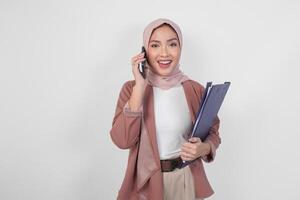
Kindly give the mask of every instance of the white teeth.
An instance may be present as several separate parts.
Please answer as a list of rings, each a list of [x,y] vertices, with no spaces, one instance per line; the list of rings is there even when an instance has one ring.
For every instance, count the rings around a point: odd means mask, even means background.
[[[158,62],[164,64],[168,64],[172,62],[170,61],[158,61]]]

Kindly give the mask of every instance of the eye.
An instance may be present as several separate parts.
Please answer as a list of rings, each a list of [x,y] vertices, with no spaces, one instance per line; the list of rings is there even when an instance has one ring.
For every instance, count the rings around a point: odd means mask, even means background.
[[[156,44],[151,44],[151,47],[154,48],[158,47],[158,45]]]
[[[169,44],[173,47],[177,46],[177,43],[174,42],[174,43]]]

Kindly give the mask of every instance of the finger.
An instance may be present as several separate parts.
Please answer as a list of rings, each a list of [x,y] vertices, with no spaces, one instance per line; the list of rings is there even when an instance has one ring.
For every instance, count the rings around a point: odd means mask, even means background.
[[[190,155],[183,152],[181,154],[182,159],[185,160],[192,160],[193,157]]]
[[[136,60],[132,63],[133,64],[131,65],[138,66],[139,63],[145,60],[145,58],[140,58]]]
[[[183,161],[188,161],[190,160],[186,157],[182,155],[181,158]]]
[[[185,156],[186,157],[192,158],[194,155],[193,153],[185,152],[186,151],[181,151],[180,154]]]
[[[182,147],[190,149],[195,149],[196,147],[196,145],[194,143],[186,142],[182,144]]]
[[[193,154],[197,151],[195,149],[185,148],[181,148],[181,151],[188,154]]]
[[[147,58],[141,57],[137,59],[136,62],[137,62],[141,60],[145,60]]]
[[[182,155],[180,155],[180,156],[183,161],[187,161],[186,158]]]
[[[132,61],[134,61],[138,59],[146,57],[142,54],[140,55],[138,55],[132,58]]]
[[[144,54],[139,54],[137,55],[133,57],[132,57],[131,61],[134,62],[138,59],[141,58],[145,57],[144,56]]]
[[[201,140],[201,139],[197,137],[193,137],[188,140],[191,142],[200,142]]]
[[[135,77],[136,78],[142,78],[142,76],[139,69],[138,63],[142,62],[144,60],[142,59],[140,60],[139,60],[133,64],[132,65],[132,70]]]
[[[135,65],[144,60],[146,59],[144,58],[139,58],[137,59],[132,61],[132,65]]]
[[[142,58],[143,57],[136,57],[138,58],[133,58],[131,61],[132,64],[136,62],[138,60]]]
[[[144,52],[142,53],[137,54],[139,55],[134,56],[134,58],[144,57],[145,53]]]

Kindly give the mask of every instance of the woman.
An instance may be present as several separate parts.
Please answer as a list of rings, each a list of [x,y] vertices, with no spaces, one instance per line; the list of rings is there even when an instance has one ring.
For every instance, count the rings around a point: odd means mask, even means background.
[[[147,60],[142,52],[132,58],[132,70],[135,80],[125,82],[119,96],[110,134],[113,141],[120,149],[130,149],[125,177],[118,195],[117,200],[184,200],[203,199],[210,196],[214,193],[206,177],[202,161],[210,162],[214,160],[216,150],[221,142],[218,131],[220,122],[218,116],[214,121],[207,138],[203,142],[198,138],[191,138],[190,136],[204,88],[201,84],[188,78],[179,68],[179,62],[183,43],[180,29],[177,24],[168,19],[161,18],[152,22],[144,29],[143,42],[146,52]],[[145,60],[147,61],[147,69],[146,79],[139,73],[138,64]],[[193,163],[183,168],[179,168],[181,161],[195,160]]]

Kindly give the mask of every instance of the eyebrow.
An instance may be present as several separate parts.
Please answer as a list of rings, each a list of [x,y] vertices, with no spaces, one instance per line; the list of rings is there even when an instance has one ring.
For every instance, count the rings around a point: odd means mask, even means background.
[[[179,40],[176,38],[172,38],[168,40],[166,41],[168,42],[174,40]],[[149,42],[154,42],[161,43],[161,41],[157,40],[152,40]]]

